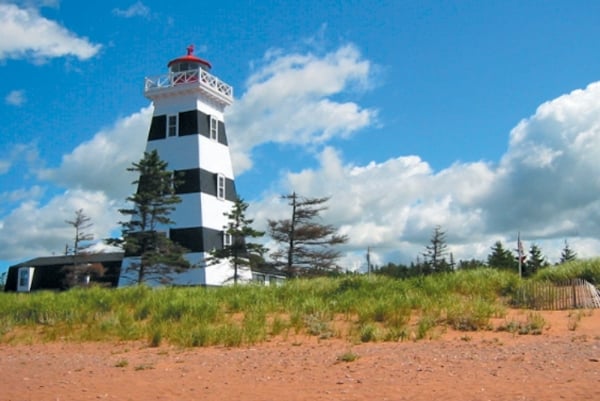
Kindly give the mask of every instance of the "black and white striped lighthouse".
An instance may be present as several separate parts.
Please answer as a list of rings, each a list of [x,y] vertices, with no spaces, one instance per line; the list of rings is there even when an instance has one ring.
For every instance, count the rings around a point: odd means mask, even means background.
[[[224,109],[233,103],[233,88],[210,73],[211,63],[193,55],[193,46],[189,46],[186,55],[171,60],[168,64],[168,74],[145,78],[144,95],[153,102],[154,110],[147,140],[146,151],[157,151],[161,159],[167,162],[169,170],[175,171],[181,183],[177,187],[177,194],[182,199],[170,217],[176,224],[165,229],[172,240],[176,241],[190,252],[185,256],[195,267],[183,273],[173,275],[173,283],[180,285],[222,285],[233,276],[233,269],[228,262],[206,265],[205,260],[212,249],[224,247],[231,239],[223,232],[228,220],[225,214],[230,212],[236,198],[233,172],[224,119]],[[241,271],[242,279],[250,279],[251,272]],[[128,259],[124,258],[122,272],[126,271]],[[127,277],[121,277],[119,285],[125,284]]]

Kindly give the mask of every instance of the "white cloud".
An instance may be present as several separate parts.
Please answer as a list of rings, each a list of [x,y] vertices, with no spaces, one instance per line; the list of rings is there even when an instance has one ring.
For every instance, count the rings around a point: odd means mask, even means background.
[[[149,7],[145,6],[141,1],[137,1],[137,2],[133,4],[126,9],[121,9],[117,8],[113,9],[113,14],[114,14],[120,17],[129,18],[136,17],[149,18],[151,14]]]
[[[521,228],[542,237],[551,237],[573,235],[595,236],[600,219],[600,165],[597,160],[600,149],[600,81],[583,89],[577,90],[541,105],[534,115],[520,122],[511,132],[509,147],[498,168],[498,176],[484,205],[489,211],[488,230],[500,230]]]
[[[0,160],[0,175],[3,174],[7,173],[10,169],[11,165],[11,162],[7,160]]]
[[[86,60],[97,54],[101,47],[100,45],[91,43],[88,39],[79,37],[54,21],[42,17],[37,10],[30,8],[21,8],[13,4],[0,3],[0,59],[14,59],[31,58],[33,62],[38,63],[50,58],[73,56],[81,60]]]
[[[72,242],[72,228],[64,221],[72,218],[76,210],[83,209],[85,214],[90,217],[93,223],[93,234],[97,240],[109,237],[122,218],[117,209],[124,206],[126,196],[131,195],[132,187],[131,182],[136,178],[125,171],[132,163],[140,159],[144,150],[152,111],[152,107],[146,107],[128,117],[117,120],[113,125],[96,133],[92,139],[77,146],[71,153],[64,155],[60,166],[52,169],[41,169],[37,171],[38,178],[53,182],[68,189],[43,204],[38,200],[44,191],[39,185],[0,194],[0,200],[11,202],[22,201],[21,205],[6,215],[0,222],[0,259],[9,260],[63,252],[65,244]],[[17,145],[11,152],[11,159],[24,158],[30,164],[29,169],[35,169],[38,151],[31,145]]]
[[[22,105],[26,102],[26,98],[25,93],[23,90],[13,90],[6,95],[5,99],[5,103],[9,105],[17,106],[21,106]]]
[[[41,205],[34,201],[27,201],[23,203],[0,221],[0,259],[11,260],[53,254],[63,254],[66,244],[72,244],[73,228],[64,222],[67,220],[72,219],[76,210],[83,209],[85,214],[90,217],[93,224],[89,231],[97,240],[108,237],[115,223],[119,218],[115,202],[108,199],[105,194],[99,192],[75,190],[66,192],[53,198],[48,204]]]
[[[361,58],[359,51],[350,44],[320,57],[313,54],[283,54],[279,52],[269,52],[265,57],[262,65],[247,81],[247,90],[228,111],[227,122],[231,135],[231,142],[235,171],[239,174],[252,166],[250,152],[253,147],[267,142],[294,144],[304,146],[320,146],[335,137],[347,138],[353,133],[374,123],[377,115],[376,110],[363,108],[352,101],[344,102],[333,100],[333,96],[338,96],[350,90],[368,87],[372,72],[372,67],[370,62]]]
[[[94,135],[92,139],[77,146],[71,153],[64,155],[60,166],[56,168],[40,170],[38,173],[39,179],[50,180],[66,188],[76,188],[94,191],[103,191],[110,199],[124,199],[131,191],[131,181],[135,178],[126,173],[126,168],[130,167],[132,162],[138,161],[142,156],[145,147],[152,111],[151,105],[125,118],[117,120],[113,126],[101,130]]]
[[[9,203],[17,202],[35,200],[40,198],[44,193],[44,188],[38,185],[33,185],[32,187],[26,188],[22,188],[12,191],[5,192],[0,194],[0,201],[5,202],[11,202]]]
[[[320,155],[320,166],[315,169],[307,169],[297,173],[289,173],[283,177],[280,189],[285,193],[293,191],[307,197],[331,196],[328,210],[322,214],[326,221],[339,227],[341,232],[351,237],[346,249],[355,252],[359,250],[363,252],[369,247],[375,247],[384,253],[394,252],[412,260],[423,248],[436,225],[441,225],[455,243],[462,243],[476,236],[483,224],[482,213],[476,202],[489,188],[494,175],[489,166],[482,163],[467,165],[456,165],[435,174],[428,164],[416,156],[407,156],[390,159],[382,163],[372,162],[365,166],[358,166],[343,163],[339,153],[328,147]],[[279,194],[271,194],[255,208],[258,221],[273,216],[273,203]],[[474,181],[480,185],[471,185]]]
[[[5,151],[3,160],[0,160],[0,175],[8,173],[9,171],[17,166],[21,167],[20,163],[24,164],[22,166],[21,172],[24,172],[24,176],[26,177],[32,169],[39,168],[41,161],[39,160],[37,147],[35,143],[24,144],[22,143],[9,146]]]
[[[565,237],[582,258],[600,254],[600,242],[597,238],[600,224],[600,165],[596,162],[600,151],[600,83],[594,83],[582,90],[577,90],[541,105],[533,116],[520,122],[511,132],[509,148],[498,165],[479,162],[452,165],[435,173],[427,163],[416,156],[402,156],[361,166],[343,162],[341,154],[331,147],[319,153],[319,167],[285,174],[276,190],[286,193],[293,191],[308,197],[331,196],[328,211],[323,214],[324,221],[340,227],[340,231],[350,236],[349,244],[345,247],[347,267],[362,263],[367,247],[374,247],[374,254],[383,259],[406,263],[413,261],[424,249],[436,224],[442,226],[455,259],[486,258],[494,242],[501,239],[510,249],[519,231],[527,246],[537,243],[552,262],[558,260]],[[286,217],[290,209],[278,199],[279,194],[271,193],[251,208],[258,221]]]

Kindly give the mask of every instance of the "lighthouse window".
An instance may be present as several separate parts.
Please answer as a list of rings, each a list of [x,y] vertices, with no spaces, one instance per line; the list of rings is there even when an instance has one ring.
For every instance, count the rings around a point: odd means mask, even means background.
[[[169,136],[177,136],[177,130],[178,122],[177,115],[170,115],[169,117],[168,115],[167,134]]]
[[[217,177],[217,198],[221,200],[224,200],[226,196],[226,178],[222,174],[218,174]]]
[[[218,141],[218,121],[215,116],[210,116],[210,138],[216,141]]]

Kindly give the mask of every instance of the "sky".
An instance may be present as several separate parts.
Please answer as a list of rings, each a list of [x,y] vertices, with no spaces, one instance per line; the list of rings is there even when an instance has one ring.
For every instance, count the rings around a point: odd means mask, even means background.
[[[135,190],[126,168],[143,155],[153,104],[143,96],[144,77],[167,73],[167,61],[185,54],[187,45],[194,44],[195,54],[211,62],[213,74],[234,87],[235,103],[226,110],[225,118],[239,196],[249,203],[248,216],[254,218],[254,228],[265,230],[268,219],[289,218],[290,208],[280,196],[294,192],[306,197],[331,197],[321,219],[349,237],[339,264],[350,270],[365,271],[367,249],[374,264],[415,262],[438,225],[446,234],[447,245],[455,260],[486,259],[496,240],[513,250],[519,233],[526,248],[536,243],[551,263],[557,262],[565,242],[582,258],[600,256],[600,48],[600,2],[587,1],[425,1],[347,0],[179,2],[144,1],[0,0],[0,195],[0,269],[36,257],[63,253],[75,233],[68,223],[81,208],[94,224],[90,230],[97,240],[117,235],[125,198]]]

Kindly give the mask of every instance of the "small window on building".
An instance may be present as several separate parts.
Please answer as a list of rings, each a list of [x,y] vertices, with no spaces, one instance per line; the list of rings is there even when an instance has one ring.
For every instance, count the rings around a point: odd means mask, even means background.
[[[232,235],[226,232],[224,232],[223,235],[223,246],[226,247],[231,246],[233,243],[232,239]]]
[[[226,180],[225,176],[221,174],[217,174],[217,198],[221,200],[225,200],[226,196]]]
[[[213,140],[218,141],[218,134],[219,136],[218,129],[218,121],[216,117],[212,116],[210,116],[210,138]]]
[[[167,136],[171,137],[176,136],[177,136],[178,126],[178,120],[177,115],[169,115],[167,121]]]
[[[28,287],[29,283],[29,273],[28,269],[23,269],[19,271],[19,287]]]

